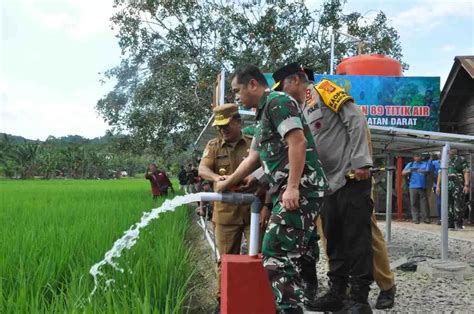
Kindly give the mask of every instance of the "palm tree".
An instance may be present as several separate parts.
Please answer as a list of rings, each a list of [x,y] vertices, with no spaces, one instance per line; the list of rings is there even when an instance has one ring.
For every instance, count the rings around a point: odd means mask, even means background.
[[[14,161],[20,174],[20,178],[24,179],[29,178],[34,175],[37,165],[37,159],[40,147],[38,143],[26,143],[10,147],[10,152],[7,152],[8,156]]]
[[[49,150],[51,151],[44,151],[40,156],[40,168],[44,179],[50,179],[54,173],[58,170],[58,161],[59,157],[57,153],[55,151]]]

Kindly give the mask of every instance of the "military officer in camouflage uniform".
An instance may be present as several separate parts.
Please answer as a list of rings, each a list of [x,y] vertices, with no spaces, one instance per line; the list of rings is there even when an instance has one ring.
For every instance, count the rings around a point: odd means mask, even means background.
[[[372,246],[380,242],[372,242],[372,230],[378,229],[375,223],[370,223],[373,216],[373,204],[371,198],[371,184],[369,168],[372,164],[369,132],[365,118],[353,102],[352,98],[341,88],[328,80],[323,80],[318,84],[313,85],[307,77],[313,75],[310,71],[302,68],[298,63],[292,63],[274,72],[273,77],[276,83],[274,89],[284,91],[295,98],[301,105],[304,115],[307,120],[325,172],[328,178],[330,187],[324,198],[324,204],[321,214],[324,235],[327,240],[327,254],[329,258],[329,271],[330,289],[327,294],[316,300],[307,301],[308,309],[318,311],[338,311],[344,308],[349,313],[371,313],[368,297],[369,287],[373,280],[373,264],[380,264],[374,259]],[[385,246],[383,240],[380,246],[385,254],[379,254],[384,260],[384,265],[391,280],[387,289],[394,289],[393,277],[390,270]],[[348,301],[344,305],[346,289],[348,282],[351,287]],[[394,290],[389,301],[393,307]]]
[[[314,233],[313,220],[318,213],[322,204],[323,191],[327,188],[327,182],[318,159],[310,132],[297,103],[290,97],[283,93],[273,92],[269,89],[265,78],[256,66],[247,66],[236,71],[232,78],[232,89],[241,103],[247,108],[256,108],[256,129],[249,156],[228,179],[217,183],[217,191],[223,191],[248,175],[262,164],[270,184],[270,194],[273,206],[269,222],[264,237],[262,250],[264,267],[267,271],[275,297],[278,311],[285,313],[303,313],[301,305],[303,296],[301,281],[301,261],[308,252],[308,244]]]
[[[465,202],[465,194],[469,194],[470,178],[470,174],[469,165],[466,159],[458,155],[458,150],[454,148],[449,150],[448,177],[448,224],[449,228],[463,229],[464,208]],[[440,192],[441,175],[438,175],[436,192],[439,196]]]

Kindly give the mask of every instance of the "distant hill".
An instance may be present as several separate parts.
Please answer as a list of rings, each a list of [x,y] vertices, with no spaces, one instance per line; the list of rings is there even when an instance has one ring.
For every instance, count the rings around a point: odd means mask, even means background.
[[[94,144],[104,144],[109,143],[113,136],[107,135],[102,137],[98,137],[91,139],[85,138],[79,135],[70,135],[62,137],[58,137],[50,136],[44,141],[27,139],[23,137],[4,133],[0,133],[0,142],[8,141],[13,144],[34,143],[42,143],[47,142],[47,143],[70,144],[85,144],[89,143]]]
[[[31,143],[42,142],[35,140],[27,139],[21,136],[18,136],[4,133],[0,133],[0,142],[8,141],[13,144]]]

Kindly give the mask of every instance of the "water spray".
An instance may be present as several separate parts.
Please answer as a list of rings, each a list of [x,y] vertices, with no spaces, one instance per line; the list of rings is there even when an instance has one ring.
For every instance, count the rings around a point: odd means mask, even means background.
[[[90,269],[90,273],[94,279],[94,287],[89,297],[89,302],[96,291],[99,283],[99,277],[105,274],[100,270],[104,265],[109,265],[117,271],[124,272],[124,270],[118,266],[118,263],[114,259],[119,258],[125,249],[130,250],[135,244],[139,238],[140,230],[145,227],[154,219],[159,218],[159,215],[167,211],[173,211],[179,206],[193,202],[220,201],[225,203],[242,204],[251,204],[251,217],[250,236],[249,255],[253,257],[257,257],[259,244],[259,215],[261,204],[259,198],[252,194],[234,193],[224,193],[203,192],[199,193],[191,194],[176,197],[170,200],[166,200],[161,206],[143,214],[139,222],[133,225],[126,231],[122,237],[115,241],[111,249],[105,253],[104,258],[99,262],[93,265]],[[106,280],[106,286],[108,286],[114,281],[113,280]]]

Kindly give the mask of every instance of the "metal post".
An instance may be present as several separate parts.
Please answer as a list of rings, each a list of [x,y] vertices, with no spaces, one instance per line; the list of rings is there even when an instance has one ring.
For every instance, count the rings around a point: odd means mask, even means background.
[[[396,174],[396,181],[397,201],[397,219],[399,220],[403,219],[403,186],[402,188],[403,180],[402,176],[403,164],[402,157],[397,157],[397,165],[396,169],[397,173]]]
[[[386,197],[386,241],[389,245],[391,242],[391,233],[392,211],[392,201],[393,179],[393,170],[387,170],[386,173],[387,186]],[[390,153],[387,156],[387,161],[386,168],[393,168],[393,157]]]
[[[472,153],[470,153],[470,170],[471,168],[470,175],[470,180],[469,199],[470,204],[469,221],[470,223],[474,222],[474,198],[473,200],[474,192],[473,194],[474,189],[474,185],[472,181],[472,180],[474,177],[474,154]]]
[[[223,69],[221,70],[220,79],[220,85],[219,98],[218,103],[219,101],[219,105],[223,105],[225,101],[225,70]]]
[[[334,73],[334,42],[335,40],[334,31],[331,31],[331,40],[330,63],[330,74],[333,75]]]
[[[441,163],[440,169],[441,169],[441,223],[442,221],[441,230],[441,256],[442,260],[448,260],[448,196],[448,168],[450,143],[446,143],[442,150]]]
[[[199,221],[198,224],[203,230],[205,234],[205,236],[214,254],[216,264],[220,259],[220,255],[217,249],[217,247],[215,241],[215,233],[214,235],[213,233],[211,237],[211,233],[208,229],[207,226],[207,220],[204,220],[202,216],[201,216]]]

